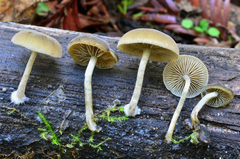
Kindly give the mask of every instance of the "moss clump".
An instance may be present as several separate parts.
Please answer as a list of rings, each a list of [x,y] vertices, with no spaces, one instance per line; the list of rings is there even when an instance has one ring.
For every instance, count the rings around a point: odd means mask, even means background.
[[[181,139],[178,141],[173,138],[172,138],[171,142],[175,144],[178,144],[183,142],[189,139],[191,139],[191,142],[196,145],[200,143],[199,142],[198,139],[197,139],[199,135],[198,132],[194,131],[193,132],[193,133],[186,137],[185,138],[179,137],[177,137]]]
[[[47,120],[44,115],[39,112],[38,113],[39,117],[40,117],[47,128],[47,129],[38,128],[38,130],[43,131],[40,135],[40,137],[46,140],[48,140],[47,136],[46,138],[47,134],[51,133],[49,134],[51,134],[50,137],[51,141],[52,139],[52,144],[54,144],[60,146],[61,146],[61,142],[55,134],[50,124]]]

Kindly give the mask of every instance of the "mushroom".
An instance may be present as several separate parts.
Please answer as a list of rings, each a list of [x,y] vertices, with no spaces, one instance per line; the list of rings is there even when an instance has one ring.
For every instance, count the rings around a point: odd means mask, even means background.
[[[94,121],[93,111],[92,92],[92,83],[91,85],[93,71],[95,66],[100,69],[108,69],[113,67],[119,60],[117,54],[112,50],[110,48],[107,42],[95,36],[91,35],[82,35],[80,36],[75,37],[77,38],[72,39],[68,45],[68,51],[73,60],[78,64],[82,66],[87,66],[85,73],[84,87],[85,97],[85,110],[86,120],[88,127],[91,131],[99,132],[101,130],[96,124]]]
[[[210,85],[206,85],[208,86],[204,87],[201,93],[202,98],[194,108],[191,114],[191,121],[192,119],[193,128],[196,128],[200,123],[197,117],[199,111],[201,110],[204,105],[205,104],[211,107],[216,107],[214,108],[222,107],[226,105],[231,102],[234,96],[234,94],[232,90],[222,85],[218,84],[212,84]]]
[[[117,45],[118,49],[128,54],[141,57],[140,65],[139,66],[134,91],[131,100],[129,104],[125,105],[124,110],[126,115],[129,116],[134,116],[140,114],[141,110],[139,109],[137,105],[140,97],[143,80],[146,67],[148,60],[154,61],[157,62],[167,62],[172,61],[177,59],[179,55],[179,50],[177,45],[173,39],[169,36],[159,31],[153,29],[149,29],[139,28],[140,29],[135,29],[130,31],[123,35]]]
[[[163,74],[163,80],[164,84],[168,90],[169,90],[175,95],[179,97],[181,97],[178,104],[173,116],[165,138],[166,142],[169,143],[171,142],[173,132],[179,115],[183,106],[184,102],[186,98],[192,98],[200,94],[202,89],[207,85],[208,81],[208,71],[206,67],[201,60],[193,56],[187,55],[180,55],[178,59],[172,62],[169,62],[164,69]]]
[[[24,102],[29,100],[30,99],[25,96],[25,91],[27,82],[34,62],[38,53],[41,53],[49,55],[55,57],[59,58],[62,57],[62,48],[58,41],[52,37],[40,32],[32,30],[24,30],[17,33],[12,37],[11,41],[15,44],[22,46],[32,51],[31,55],[29,59],[23,75],[18,87],[18,89],[11,94],[11,102],[18,104],[24,103]]]

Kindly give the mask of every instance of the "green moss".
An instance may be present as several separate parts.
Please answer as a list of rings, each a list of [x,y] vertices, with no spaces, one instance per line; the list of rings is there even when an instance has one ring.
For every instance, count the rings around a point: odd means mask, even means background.
[[[59,140],[57,135],[54,132],[50,124],[47,120],[44,115],[39,112],[38,113],[39,117],[41,118],[46,127],[47,128],[38,128],[39,131],[41,131],[40,137],[45,140],[49,140],[49,135],[52,142],[52,144],[57,145],[60,147],[58,148],[62,148],[62,153],[65,153],[68,147],[70,149],[74,148],[78,146],[80,147],[84,147],[86,145],[98,150],[98,151],[102,151],[101,145],[108,141],[109,140],[111,140],[111,138],[108,138],[104,140],[99,143],[94,143],[94,132],[91,132],[91,136],[88,138],[87,142],[83,142],[81,138],[82,133],[86,130],[86,131],[90,131],[86,129],[88,129],[87,123],[84,124],[78,132],[77,135],[72,134],[68,134],[70,135],[72,139],[71,143],[69,143],[65,145],[61,144],[61,140]],[[96,123],[99,119],[103,119],[108,121],[109,122],[121,122],[128,119],[128,117],[126,116],[114,117],[110,116],[111,114],[111,112],[115,112],[124,113],[124,108],[122,107],[117,107],[117,105],[120,105],[120,101],[119,100],[115,100],[113,103],[115,104],[111,107],[109,107],[105,110],[99,115],[95,116],[97,117],[93,119]],[[62,135],[62,131],[60,129],[59,131],[59,135]]]
[[[124,113],[124,107],[117,107],[118,104],[120,104],[120,101],[116,100],[115,99],[113,103],[115,104],[111,107],[109,107],[100,115],[98,116],[101,118],[108,121],[109,122],[121,122],[125,120],[128,120],[129,119],[128,116],[114,117],[112,117],[110,116],[111,112],[115,112],[118,111],[120,113]]]
[[[178,141],[173,138],[172,138],[171,142],[175,144],[178,144],[183,142],[189,139],[191,139],[191,140],[195,145],[199,144],[199,142],[197,138],[199,134],[195,131],[193,131],[193,133],[188,136],[184,138],[180,137],[177,137],[181,140]]]
[[[39,112],[37,112],[39,116],[40,117],[47,128],[47,131],[44,131],[44,132],[40,134],[40,137],[44,139],[47,139],[46,136],[48,133],[48,131],[51,135],[50,137],[52,140],[52,144],[59,145],[60,147],[61,143],[61,142],[55,134],[50,124],[47,120],[44,115]]]

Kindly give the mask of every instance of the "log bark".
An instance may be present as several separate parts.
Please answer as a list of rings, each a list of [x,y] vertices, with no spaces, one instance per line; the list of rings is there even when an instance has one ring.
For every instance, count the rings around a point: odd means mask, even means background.
[[[167,131],[170,121],[179,99],[168,91],[163,84],[162,74],[166,63],[149,62],[147,65],[140,99],[138,105],[142,110],[142,114],[124,121],[111,123],[104,120],[98,120],[98,125],[102,127],[102,131],[94,134],[93,144],[97,144],[108,138],[112,138],[100,146],[104,149],[100,151],[88,145],[81,147],[77,145],[71,149],[64,146],[73,139],[70,134],[76,135],[81,128],[85,124],[84,80],[85,67],[77,65],[71,58],[67,51],[67,44],[75,37],[86,33],[68,31],[64,30],[9,23],[0,22],[0,89],[0,157],[10,158],[27,156],[31,158],[57,158],[57,154],[64,158],[177,158],[240,158],[240,87],[240,50],[232,49],[183,45],[179,44],[180,54],[192,55],[202,60],[209,70],[209,83],[220,83],[232,89],[235,96],[232,102],[223,108],[216,109],[205,106],[200,112],[199,119],[210,133],[211,142],[208,146],[204,144],[194,145],[189,140],[179,144],[164,144],[164,137]],[[112,49],[116,51],[120,60],[112,69],[102,70],[95,68],[92,79],[94,112],[96,115],[105,110],[116,99],[121,100],[121,106],[130,102],[134,87],[140,58],[128,55],[118,50],[117,45],[119,38],[97,35],[107,41]],[[63,48],[63,58],[55,58],[42,54],[38,54],[29,78],[26,90],[26,95],[31,100],[21,105],[14,105],[10,100],[10,95],[17,88],[31,51],[11,43],[12,36],[19,31],[25,29],[33,29],[47,34],[57,39]],[[185,137],[192,132],[186,129],[185,119],[189,118],[193,108],[202,97],[198,97],[186,100],[176,126],[174,136]],[[48,120],[63,146],[59,147],[41,138],[39,128],[46,128],[36,112],[41,112]],[[85,144],[91,135],[90,130],[84,130],[80,138]],[[117,117],[120,113],[110,113]],[[60,128],[64,134],[59,134]]]

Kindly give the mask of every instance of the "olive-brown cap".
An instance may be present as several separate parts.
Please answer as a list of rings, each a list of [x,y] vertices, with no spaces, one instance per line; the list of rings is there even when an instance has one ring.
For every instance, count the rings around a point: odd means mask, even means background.
[[[187,55],[180,55],[178,59],[167,64],[163,72],[163,81],[167,89],[171,91],[175,96],[181,97],[181,95],[185,85],[185,81],[183,77],[185,75],[189,76],[191,83],[188,91],[187,98],[192,98],[200,94],[203,88],[207,85],[208,81],[208,71],[206,67],[203,62],[199,59],[193,56]]]
[[[96,64],[96,68],[97,67],[101,69],[108,69],[113,67],[119,60],[117,54],[111,49],[110,48],[107,42],[102,39],[92,35],[80,35],[73,39],[72,39],[68,45],[68,51],[70,55],[76,63],[82,66],[87,66],[91,56],[96,56],[98,59]]]
[[[58,41],[54,38],[50,36],[40,32],[34,30],[30,30],[29,29],[18,32],[14,35],[11,40],[13,43],[24,47],[32,51],[49,55],[55,57],[62,57],[62,48]]]
[[[218,84],[211,84],[207,85],[207,86],[203,88],[201,95],[203,97],[207,94],[213,92],[217,92],[218,94],[218,96],[211,99],[206,103],[208,106],[215,107],[221,107],[226,105],[232,101],[234,96],[234,94],[232,90],[222,85]]]
[[[177,59],[179,54],[179,50],[177,45],[173,39],[169,36],[157,30],[153,29],[139,28],[140,29],[135,29],[128,32],[122,36],[118,43],[118,44],[117,48],[122,51],[130,55],[142,57],[143,50],[147,48],[149,48],[151,53],[148,59],[157,62],[167,62],[172,61]]]

